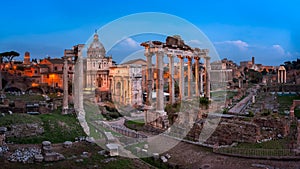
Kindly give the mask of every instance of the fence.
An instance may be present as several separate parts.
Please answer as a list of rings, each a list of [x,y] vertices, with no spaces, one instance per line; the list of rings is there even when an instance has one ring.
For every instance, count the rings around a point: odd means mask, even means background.
[[[221,154],[234,156],[241,157],[257,158],[276,159],[300,159],[300,156],[297,156],[295,151],[294,151],[291,149],[250,149],[240,148],[228,147],[226,148],[214,148],[213,151],[215,153]]]

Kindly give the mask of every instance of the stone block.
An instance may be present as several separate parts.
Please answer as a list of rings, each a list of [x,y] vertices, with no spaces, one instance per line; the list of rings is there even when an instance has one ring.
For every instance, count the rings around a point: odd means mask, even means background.
[[[72,147],[72,142],[70,141],[65,141],[63,144],[64,149],[65,148],[69,148]]]
[[[49,141],[43,141],[42,144],[42,146],[51,146],[51,142]]]
[[[164,164],[165,163],[168,161],[166,157],[165,156],[161,156],[160,158]]]
[[[159,159],[159,153],[153,153],[153,157],[155,160]]]
[[[41,154],[36,155],[34,157],[34,161],[38,162],[42,162],[44,158]]]
[[[45,153],[44,157],[44,161],[48,162],[52,162],[62,160],[66,158],[61,154],[53,152],[51,153]]]

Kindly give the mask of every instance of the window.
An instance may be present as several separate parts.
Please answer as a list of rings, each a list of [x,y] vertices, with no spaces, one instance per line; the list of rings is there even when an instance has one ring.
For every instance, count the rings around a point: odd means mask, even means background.
[[[57,71],[57,66],[56,67],[55,65],[54,70]]]

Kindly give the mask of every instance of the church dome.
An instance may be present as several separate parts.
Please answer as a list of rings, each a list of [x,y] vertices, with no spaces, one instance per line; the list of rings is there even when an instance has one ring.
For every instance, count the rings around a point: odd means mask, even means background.
[[[103,45],[99,40],[97,32],[96,34],[95,32],[93,41],[89,46],[88,50],[87,54],[88,52],[88,57],[105,57],[105,53],[106,53],[105,49]]]

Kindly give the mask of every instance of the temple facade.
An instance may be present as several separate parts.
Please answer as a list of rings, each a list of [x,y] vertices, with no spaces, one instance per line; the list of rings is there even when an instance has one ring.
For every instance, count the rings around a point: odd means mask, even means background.
[[[106,51],[103,45],[99,40],[98,34],[96,33],[95,32],[94,37],[92,43],[89,44],[87,48],[87,57],[83,60],[84,80],[84,88],[87,89],[91,90],[98,89],[101,91],[108,91],[110,86],[109,79],[109,67],[114,66],[113,61],[111,56],[107,57],[106,55]]]
[[[195,96],[196,97],[203,95],[210,99],[210,57],[208,56],[209,50],[207,49],[201,49],[197,48],[193,49],[189,46],[185,44],[183,40],[178,36],[169,37],[166,38],[166,42],[154,41],[148,41],[141,44],[141,46],[145,47],[145,55],[147,59],[146,75],[147,89],[147,99],[146,104],[151,107],[155,106],[155,108],[150,108],[146,115],[145,119],[145,123],[150,124],[155,127],[162,128],[167,128],[168,126],[167,114],[164,110],[165,103],[164,94],[164,68],[163,66],[164,56],[167,56],[169,60],[169,69],[168,67],[169,75],[168,85],[169,87],[169,101],[172,105],[175,101],[175,92],[174,59],[176,56],[179,60],[178,66],[178,70],[179,76],[178,75],[179,91],[179,100],[190,99]],[[152,105],[152,90],[153,82],[155,83],[156,95],[156,103]],[[195,77],[193,80],[192,71],[192,64],[194,60],[195,66]],[[204,69],[200,68],[199,63],[200,59],[204,59]],[[156,64],[153,66],[152,61],[152,56],[156,56]],[[184,62],[186,58],[187,62],[187,69],[185,72],[184,66]],[[155,68],[156,74],[156,78],[154,82],[154,76],[153,67]],[[185,79],[185,73],[188,76]],[[196,85],[193,88],[193,82]]]

